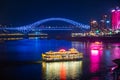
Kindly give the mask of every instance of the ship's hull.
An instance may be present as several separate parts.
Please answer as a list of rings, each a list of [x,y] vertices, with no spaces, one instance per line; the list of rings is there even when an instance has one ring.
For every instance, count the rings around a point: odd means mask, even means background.
[[[53,59],[47,60],[49,59],[43,59],[43,61],[48,62],[55,62],[68,61],[78,61],[84,59],[82,58],[78,58],[74,59]]]

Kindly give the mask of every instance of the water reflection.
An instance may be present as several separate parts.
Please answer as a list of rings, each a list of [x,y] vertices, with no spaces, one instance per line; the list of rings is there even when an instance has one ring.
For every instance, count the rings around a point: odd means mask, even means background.
[[[14,62],[21,61],[32,61],[32,62],[36,61],[41,60],[41,54],[50,50],[56,51],[62,48],[67,49],[69,49],[73,47],[77,49],[78,51],[83,53],[84,56],[83,61],[67,62],[62,62],[46,63],[44,62],[37,67],[39,68],[30,68],[30,70],[21,72],[20,76],[25,76],[26,77],[32,80],[31,75],[26,76],[26,75],[23,74],[27,74],[31,73],[28,71],[32,70],[33,76],[33,77],[38,78],[43,78],[43,80],[47,79],[50,80],[60,79],[63,80],[76,80],[76,79],[80,80],[110,80],[109,76],[112,76],[107,73],[108,72],[103,72],[110,68],[110,66],[114,66],[115,65],[112,61],[113,59],[120,58],[120,43],[113,43],[95,42],[79,42],[75,41],[57,40],[53,40],[55,39],[50,40],[44,39],[44,40],[35,38],[37,39],[31,39],[15,40],[14,42],[12,38],[12,41],[8,39],[7,41],[1,40],[0,41],[0,62],[9,62],[7,63],[14,61]],[[2,69],[4,73],[8,73],[8,75],[5,75],[5,77],[8,77],[9,74],[10,73],[14,72],[10,77],[14,75],[18,76],[17,75],[16,72],[22,71],[19,69],[23,66],[17,66],[13,67],[7,66],[7,72],[6,69]],[[33,65],[27,65],[27,67],[23,69],[25,69],[25,70],[32,66]],[[22,79],[15,79],[18,80],[23,80],[22,77],[21,78]],[[35,67],[37,66],[35,63]],[[19,78],[20,77],[17,77],[15,78]],[[37,70],[34,70],[35,69]],[[82,76],[82,79],[81,78]]]
[[[113,46],[112,51],[112,56],[111,54],[112,59],[120,58],[120,43],[117,43],[112,45]]]
[[[79,79],[81,74],[82,74],[82,61],[70,61],[66,62],[48,62],[50,63],[42,62],[43,77],[44,79],[53,80],[57,79],[58,80],[66,80],[70,79],[74,80],[72,79],[76,80],[74,79]]]
[[[90,51],[91,51],[90,56],[90,71],[91,73],[95,73],[99,71],[100,61],[102,52],[104,52],[102,50],[103,44],[99,42],[94,42],[96,43],[91,43],[90,48],[91,48]]]

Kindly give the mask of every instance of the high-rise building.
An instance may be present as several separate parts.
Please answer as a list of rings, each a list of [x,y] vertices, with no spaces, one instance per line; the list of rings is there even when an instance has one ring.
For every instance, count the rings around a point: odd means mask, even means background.
[[[96,20],[91,20],[90,24],[91,30],[92,31],[96,31],[94,30],[98,29],[98,24]]]
[[[112,10],[112,30],[115,30],[120,29],[120,10],[118,6],[117,8]]]

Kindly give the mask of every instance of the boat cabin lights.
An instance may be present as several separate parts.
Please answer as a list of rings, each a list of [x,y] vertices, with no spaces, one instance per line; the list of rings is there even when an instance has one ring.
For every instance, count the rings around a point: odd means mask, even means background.
[[[59,52],[65,52],[67,50],[63,49],[60,49]]]

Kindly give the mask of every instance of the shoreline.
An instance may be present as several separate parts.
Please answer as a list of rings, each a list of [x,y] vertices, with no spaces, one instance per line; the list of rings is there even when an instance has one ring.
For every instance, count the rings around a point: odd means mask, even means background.
[[[18,38],[23,39],[28,39],[32,37],[33,39],[37,37],[41,39],[49,39],[47,40],[51,39],[62,40],[77,41],[101,41],[110,42],[115,41],[120,42],[120,37],[115,37],[117,36],[113,37],[109,36],[110,37],[94,37],[90,36],[86,37],[73,37],[67,36],[69,37],[64,36],[60,37],[62,36],[47,36],[41,35],[43,36],[38,35],[36,36],[0,36],[0,40],[5,40],[3,39],[7,40],[7,38],[16,38],[20,39]]]

